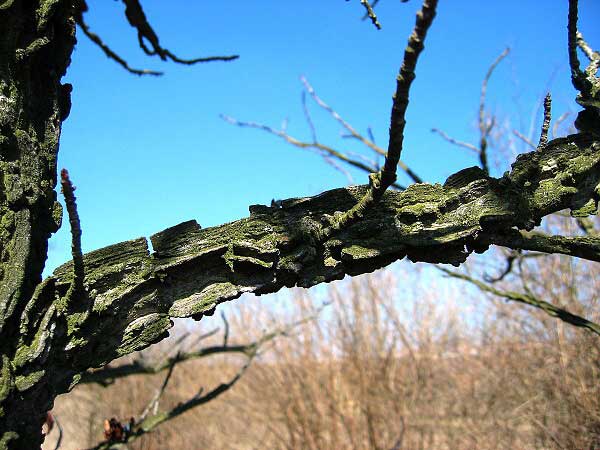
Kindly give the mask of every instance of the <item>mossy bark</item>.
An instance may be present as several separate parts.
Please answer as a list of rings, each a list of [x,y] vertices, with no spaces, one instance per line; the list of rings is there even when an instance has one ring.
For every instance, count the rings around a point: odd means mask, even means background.
[[[54,395],[53,389],[39,382],[44,378],[41,369],[30,365],[27,371],[16,374],[15,361],[23,344],[35,340],[37,322],[22,327],[21,317],[41,280],[41,275],[46,256],[48,237],[58,228],[60,221],[60,207],[56,200],[56,161],[61,123],[68,113],[70,86],[61,85],[60,80],[66,70],[75,41],[71,2],[54,0],[0,0],[0,240],[0,448],[39,448],[41,426],[45,411],[51,406]]]
[[[154,253],[150,254],[145,237],[125,242],[90,253],[84,257],[84,290],[72,290],[73,264],[62,265],[52,276],[41,282],[49,235],[59,227],[61,213],[56,200],[56,161],[61,122],[68,115],[70,87],[61,84],[74,44],[74,0],[0,0],[0,216],[0,450],[40,448],[42,422],[56,395],[68,391],[88,368],[102,366],[115,358],[143,348],[165,337],[175,317],[199,318],[212,312],[219,303],[237,298],[246,291],[260,295],[296,285],[305,287],[370,271],[405,257],[415,261],[461,264],[472,251],[483,252],[493,242],[515,243],[514,230],[530,230],[547,214],[569,208],[577,215],[596,214],[600,192],[600,145],[597,128],[548,143],[543,149],[519,157],[509,173],[496,180],[474,167],[451,176],[444,185],[415,184],[402,193],[388,192],[362,219],[332,234],[323,231],[363,196],[367,186],[331,190],[316,197],[284,200],[279,207],[251,206],[249,218],[204,230],[194,221],[183,223],[151,236]],[[598,247],[587,242],[556,245],[550,250],[584,254],[599,260]],[[545,244],[537,239],[536,248]]]

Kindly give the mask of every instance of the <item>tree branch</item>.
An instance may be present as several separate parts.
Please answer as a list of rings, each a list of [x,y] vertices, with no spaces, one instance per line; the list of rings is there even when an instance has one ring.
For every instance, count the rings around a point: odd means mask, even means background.
[[[542,310],[549,315],[577,327],[585,328],[600,336],[600,325],[574,314],[564,309],[542,300],[530,294],[526,294],[512,291],[505,291],[498,289],[465,274],[443,268],[438,268],[451,277],[466,281],[474,285],[482,291],[489,293],[508,300],[520,302],[537,308]]]
[[[161,386],[142,413],[138,420],[131,420],[128,428],[116,442],[109,440],[101,443],[89,450],[109,449],[116,444],[129,444],[146,434],[153,432],[161,425],[175,418],[188,411],[211,401],[227,391],[239,381],[253,360],[259,353],[262,346],[278,337],[286,336],[295,328],[316,319],[321,312],[330,303],[325,303],[311,314],[299,320],[265,333],[258,339],[252,343],[245,346],[235,346],[245,348],[242,352],[247,358],[246,362],[232,379],[228,383],[223,383],[203,396],[203,388],[199,390],[197,394],[188,400],[179,404],[169,411],[158,412],[158,402],[164,393],[169,382],[175,366],[186,359],[178,359],[170,362],[167,366],[152,373],[156,373],[161,370],[169,370]],[[228,348],[224,343],[223,350],[213,353],[225,353]],[[121,431],[126,429],[121,424],[117,422]],[[134,371],[123,376],[136,375]]]
[[[93,306],[72,335],[55,336],[53,367],[45,373],[59,389],[67,389],[73,376],[90,368],[100,366],[118,357],[143,348],[165,337],[174,317],[201,317],[214,311],[217,304],[237,298],[246,291],[260,295],[296,285],[305,287],[370,271],[405,257],[412,260],[460,265],[472,251],[483,252],[502,233],[507,233],[513,228],[532,229],[545,215],[568,208],[575,209],[599,198],[595,187],[600,181],[600,142],[590,135],[578,134],[554,140],[542,149],[520,156],[507,174],[498,179],[487,177],[480,168],[465,169],[451,176],[444,185],[416,184],[404,191],[386,193],[378,207],[371,209],[365,217],[332,237],[323,240],[321,218],[334,215],[351,207],[369,187],[363,186],[332,190],[314,197],[284,200],[279,207],[253,205],[248,218],[213,228],[201,229],[195,221],[185,222],[151,236],[154,252],[150,256],[145,238],[124,242],[84,255],[86,272],[85,287]],[[56,269],[37,298],[38,305],[48,305],[65,294],[72,279],[72,262]],[[43,341],[36,347],[24,350],[21,359],[23,368],[34,366],[48,341]]]
[[[595,236],[566,236],[548,235],[541,233],[535,232],[513,231],[506,233],[499,233],[494,235],[490,235],[490,243],[514,249],[528,250],[541,252],[551,254],[562,254],[581,258],[593,261],[600,262],[600,239]]]

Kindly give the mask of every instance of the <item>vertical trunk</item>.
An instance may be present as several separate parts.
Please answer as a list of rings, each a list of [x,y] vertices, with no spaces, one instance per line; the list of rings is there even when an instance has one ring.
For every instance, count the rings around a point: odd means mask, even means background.
[[[40,334],[44,329],[44,318],[49,317],[43,307],[36,306],[37,311],[28,311],[28,304],[41,280],[41,275],[46,258],[48,238],[60,225],[60,206],[56,201],[56,163],[61,123],[68,114],[70,105],[70,85],[61,85],[60,80],[66,71],[75,42],[75,30],[73,16],[74,0],[0,0],[0,448],[39,448],[42,439],[41,428],[45,412],[52,405],[54,394],[50,383],[44,383],[43,367],[48,339]]]

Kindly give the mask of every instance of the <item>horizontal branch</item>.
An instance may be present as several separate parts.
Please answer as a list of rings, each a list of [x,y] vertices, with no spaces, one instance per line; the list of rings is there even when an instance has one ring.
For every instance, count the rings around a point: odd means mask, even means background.
[[[562,308],[540,299],[530,294],[512,291],[507,291],[495,288],[491,285],[471,277],[466,274],[441,268],[443,272],[450,276],[473,284],[483,292],[489,293],[507,300],[519,302],[540,309],[549,315],[577,327],[585,328],[600,336],[600,325],[570,312]]]
[[[219,354],[240,354],[250,358],[254,356],[264,344],[282,336],[286,336],[295,328],[316,319],[324,307],[329,304],[324,304],[313,313],[299,320],[264,333],[257,339],[249,343],[234,345],[228,345],[226,337],[223,344],[204,347],[194,351],[181,351],[156,364],[151,364],[138,360],[116,366],[107,366],[98,370],[86,372],[79,383],[96,383],[107,386],[117,379],[135,375],[154,375],[171,368],[180,363]]]
[[[541,150],[519,156],[509,172],[499,179],[492,178],[476,167],[463,170],[449,177],[443,185],[415,184],[401,192],[386,192],[380,204],[368,211],[363,219],[324,239],[322,233],[333,218],[354,205],[368,187],[358,186],[332,190],[313,197],[284,200],[274,207],[255,205],[250,207],[250,217],[219,226],[203,229],[194,221],[185,222],[151,236],[154,253],[150,254],[146,238],[119,243],[84,255],[86,277],[84,284],[92,310],[68,313],[64,318],[53,313],[41,314],[66,294],[72,278],[72,263],[61,266],[42,286],[22,322],[32,329],[27,331],[28,336],[41,336],[21,348],[15,370],[34,370],[38,361],[52,351],[52,370],[37,376],[51,376],[53,385],[66,390],[73,377],[91,367],[99,367],[118,357],[146,347],[166,336],[174,318],[187,317],[198,319],[213,312],[218,304],[238,297],[244,293],[264,294],[295,285],[305,287],[371,271],[405,257],[413,261],[460,265],[472,251],[485,252],[493,236],[515,229],[531,230],[544,216],[565,209],[590,212],[590,200],[597,205],[600,176],[600,142],[591,135],[577,134],[551,141]],[[62,385],[56,377],[65,377]],[[47,322],[56,322],[54,329]]]
[[[550,235],[534,232],[528,232],[512,230],[510,233],[501,233],[490,236],[490,243],[510,248],[516,249],[536,251],[551,254],[560,254],[577,257],[593,261],[600,262],[600,239],[596,236],[570,236]]]

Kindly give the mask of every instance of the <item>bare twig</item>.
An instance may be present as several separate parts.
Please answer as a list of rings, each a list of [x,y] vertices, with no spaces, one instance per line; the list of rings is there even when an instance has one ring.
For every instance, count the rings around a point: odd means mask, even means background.
[[[225,313],[221,310],[221,317],[224,324],[223,344],[223,347],[227,347],[228,343],[229,335],[229,324],[226,317]]]
[[[514,249],[528,250],[551,254],[562,254],[577,257],[591,261],[600,262],[600,239],[593,235],[583,236],[568,236],[548,235],[537,232],[515,231],[507,233],[501,233],[490,235],[489,241],[494,244]]]
[[[65,199],[65,203],[69,219],[71,231],[71,250],[73,261],[73,280],[70,288],[71,294],[76,293],[82,293],[84,289],[83,284],[85,273],[81,243],[81,235],[82,233],[77,209],[76,198],[74,194],[75,188],[70,180],[68,171],[65,169],[61,169],[61,188]],[[68,298],[72,297],[69,294]]]
[[[229,61],[237,59],[240,55],[218,56],[202,57],[198,58],[188,59],[179,58],[167,49],[160,45],[158,37],[152,27],[148,22],[139,0],[122,0],[126,7],[125,14],[130,25],[136,29],[138,33],[138,41],[140,46],[145,53],[150,56],[157,55],[163,60],[170,59],[175,62],[180,64],[191,65],[198,63],[217,61]],[[146,41],[152,46],[150,50],[146,45]]]
[[[513,134],[520,139],[526,144],[533,149],[534,149],[538,148],[531,142],[531,140],[517,130],[513,130]]]
[[[514,261],[518,258],[520,254],[519,251],[512,250],[506,257],[506,267],[499,275],[495,277],[486,274],[485,273],[483,277],[485,282],[490,283],[495,283],[501,281],[509,274],[510,274],[513,268]]]
[[[439,270],[454,278],[460,279],[468,282],[479,288],[481,291],[489,293],[508,300],[520,302],[543,310],[546,314],[559,319],[574,326],[585,328],[600,336],[600,325],[597,324],[577,315],[571,313],[564,309],[542,300],[530,294],[526,294],[510,291],[505,291],[494,288],[488,284],[462,273],[450,270],[442,267],[438,267]]]
[[[469,143],[457,140],[451,137],[441,130],[436,128],[432,128],[431,131],[440,135],[443,139],[452,144],[461,147],[465,148],[474,152],[478,155],[480,153],[479,149],[474,145]]]
[[[568,111],[562,114],[556,119],[552,128],[552,133],[554,139],[558,136],[558,131],[559,127],[566,119],[570,114],[570,112]]]
[[[310,149],[314,149],[318,150],[322,157],[327,161],[327,156],[337,159],[368,173],[376,172],[376,168],[367,165],[350,157],[342,152],[331,147],[318,142],[307,142],[301,141],[284,131],[274,129],[267,125],[254,122],[248,122],[240,121],[232,117],[225,115],[219,116],[228,123],[241,127],[260,129],[283,139],[290,144],[299,148]],[[397,183],[393,185],[400,190],[405,188]]]
[[[179,353],[175,359],[168,364],[168,372],[162,384],[137,421],[133,421],[128,429],[117,422],[121,429],[126,430],[120,442],[124,443],[131,443],[140,437],[153,431],[162,424],[175,418],[192,409],[207,403],[213,400],[230,389],[240,380],[263,345],[280,336],[286,336],[295,328],[317,318],[320,313],[330,303],[325,303],[317,309],[311,315],[272,331],[265,333],[253,343],[246,345],[242,351],[247,358],[246,362],[235,375],[227,382],[221,384],[214,389],[203,395],[204,388],[200,388],[198,393],[185,402],[180,403],[170,410],[165,412],[157,412],[158,401],[165,391],[175,367],[178,363],[184,360],[185,355]],[[105,441],[88,450],[105,450],[110,448],[115,442]],[[224,353],[228,349],[241,346],[222,346],[217,353]]]
[[[548,142],[548,133],[550,125],[551,119],[551,94],[549,93],[545,96],[544,103],[544,117],[538,148],[541,148],[546,146]]]
[[[489,174],[489,169],[487,161],[487,148],[489,135],[493,127],[493,120],[488,122],[485,117],[485,102],[488,84],[492,74],[498,65],[510,52],[510,48],[507,47],[495,60],[488,69],[481,86],[479,109],[479,124],[480,136],[479,155],[481,168]]]
[[[163,72],[156,71],[145,69],[136,69],[131,67],[124,58],[120,56],[107,45],[102,40],[99,35],[92,32],[84,20],[81,13],[76,16],[76,21],[83,32],[90,40],[103,50],[106,56],[121,65],[124,69],[133,74],[140,75],[150,75],[159,76],[163,74]]]
[[[377,4],[378,0],[374,0],[373,4],[372,6],[368,0],[360,0],[361,3],[364,7],[366,11],[365,16],[369,18],[373,24],[377,29],[381,29],[381,26],[375,13],[373,9],[373,7]]]
[[[147,55],[151,56],[158,55],[164,62],[167,58],[179,64],[192,65],[198,63],[217,61],[229,61],[237,59],[238,55],[204,57],[189,59],[180,58],[168,50],[160,46],[158,37],[148,21],[143,10],[139,0],[122,0],[126,7],[125,14],[131,26],[137,30],[137,34],[139,46]],[[76,22],[87,37],[99,47],[101,48],[108,58],[115,61],[130,73],[138,75],[150,75],[159,76],[164,73],[152,70],[132,68],[125,59],[120,56],[106,44],[103,41],[100,36],[92,32],[83,18],[83,13],[87,12],[88,7],[85,1],[81,0],[81,4],[76,14],[75,18]],[[146,45],[146,41],[150,44],[151,48]]]
[[[568,23],[568,44],[569,62],[571,70],[571,77],[573,85],[579,92],[585,91],[585,76],[580,68],[580,64],[577,53],[577,32],[578,10],[578,0],[569,0]]]
[[[386,156],[386,151],[375,143],[370,130],[371,137],[367,138],[356,130],[352,125],[345,120],[329,105],[319,97],[313,87],[303,75],[300,79],[306,90],[317,104],[319,106],[326,111],[348,131],[349,135],[343,136],[354,138],[381,156]],[[407,166],[402,160],[398,160],[398,166],[402,170],[416,183],[422,183],[423,181],[420,177]]]
[[[329,226],[323,231],[323,237],[326,237],[363,217],[366,210],[379,201],[388,187],[396,181],[396,170],[400,159],[403,146],[406,110],[408,106],[410,86],[415,77],[415,70],[418,58],[423,49],[427,32],[436,14],[437,0],[424,0],[421,9],[417,14],[416,23],[405,50],[404,57],[397,80],[396,91],[393,98],[393,102],[390,125],[390,136],[384,166],[380,171],[369,176],[369,188],[365,195],[360,199],[354,207],[342,214],[332,219]]]
[[[161,386],[157,391],[155,395],[148,404],[140,416],[137,422],[143,422],[151,411],[154,414],[156,414],[160,399],[165,391],[168,384],[171,378],[173,372],[175,368],[175,365],[172,365],[168,370],[167,374]]]

